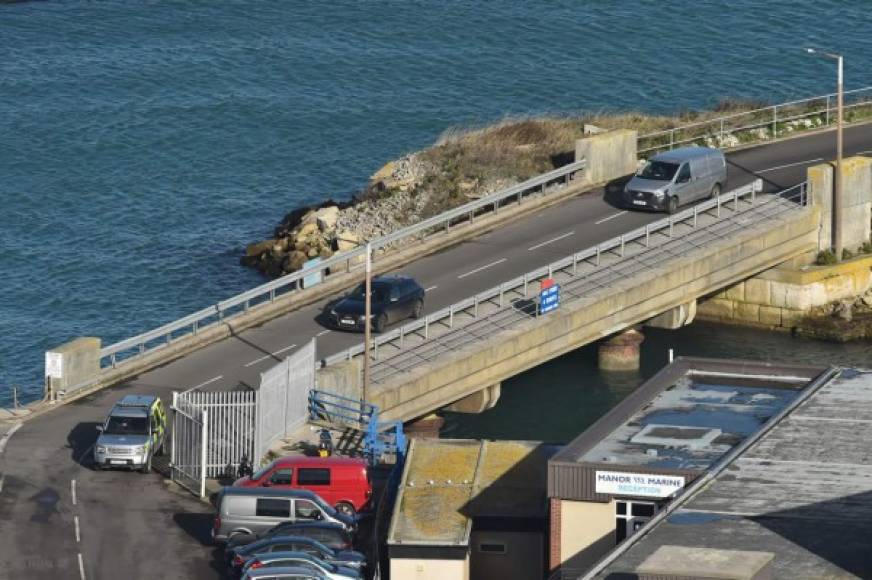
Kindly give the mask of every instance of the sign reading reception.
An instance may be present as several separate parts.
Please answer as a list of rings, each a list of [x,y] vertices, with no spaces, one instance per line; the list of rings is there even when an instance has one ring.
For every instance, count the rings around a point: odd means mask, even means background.
[[[685,483],[685,477],[665,475],[631,473],[602,471],[595,471],[596,485],[595,489],[597,493],[661,498],[670,496],[684,487]]]

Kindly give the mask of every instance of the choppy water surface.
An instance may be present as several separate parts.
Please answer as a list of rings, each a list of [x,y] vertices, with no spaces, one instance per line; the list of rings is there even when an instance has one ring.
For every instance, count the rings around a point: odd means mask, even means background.
[[[252,286],[261,280],[236,261],[245,244],[268,234],[284,212],[299,204],[352,193],[386,160],[427,145],[449,126],[486,123],[506,116],[626,108],[660,111],[705,107],[728,95],[777,101],[831,90],[833,67],[799,51],[805,43],[823,45],[845,53],[848,88],[872,84],[868,39],[868,4],[805,0],[786,2],[591,2],[406,0],[310,2],[73,0],[0,4],[0,263],[0,405],[7,400],[9,385],[20,384],[32,397],[40,390],[43,351],[76,335],[99,335],[107,344],[159,325]],[[822,26],[821,21],[838,18],[839,26]]]

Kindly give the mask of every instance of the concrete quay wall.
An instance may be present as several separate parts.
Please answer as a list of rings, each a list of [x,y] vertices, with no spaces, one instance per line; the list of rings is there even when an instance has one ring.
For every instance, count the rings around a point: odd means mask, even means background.
[[[564,304],[556,311],[493,335],[486,342],[480,342],[430,363],[423,363],[413,372],[373,389],[370,400],[381,407],[385,419],[411,420],[575,349],[651,318],[665,311],[687,303],[688,299],[710,294],[817,247],[820,212],[818,208],[809,208],[785,219],[779,227],[765,224],[752,228],[722,244],[705,246],[689,252],[680,258],[584,299]]]

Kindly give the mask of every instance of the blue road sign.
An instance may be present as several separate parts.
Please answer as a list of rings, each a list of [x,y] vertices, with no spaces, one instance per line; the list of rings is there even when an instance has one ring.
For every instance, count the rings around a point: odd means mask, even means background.
[[[540,293],[540,313],[544,314],[553,310],[559,307],[560,299],[560,286],[556,284],[539,292]]]

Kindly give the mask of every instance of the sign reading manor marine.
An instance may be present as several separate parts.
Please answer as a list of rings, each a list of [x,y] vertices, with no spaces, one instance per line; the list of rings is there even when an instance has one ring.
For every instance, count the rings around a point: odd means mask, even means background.
[[[678,476],[617,472],[603,471],[595,471],[596,483],[595,489],[597,493],[661,498],[670,496],[684,487],[686,478]]]

